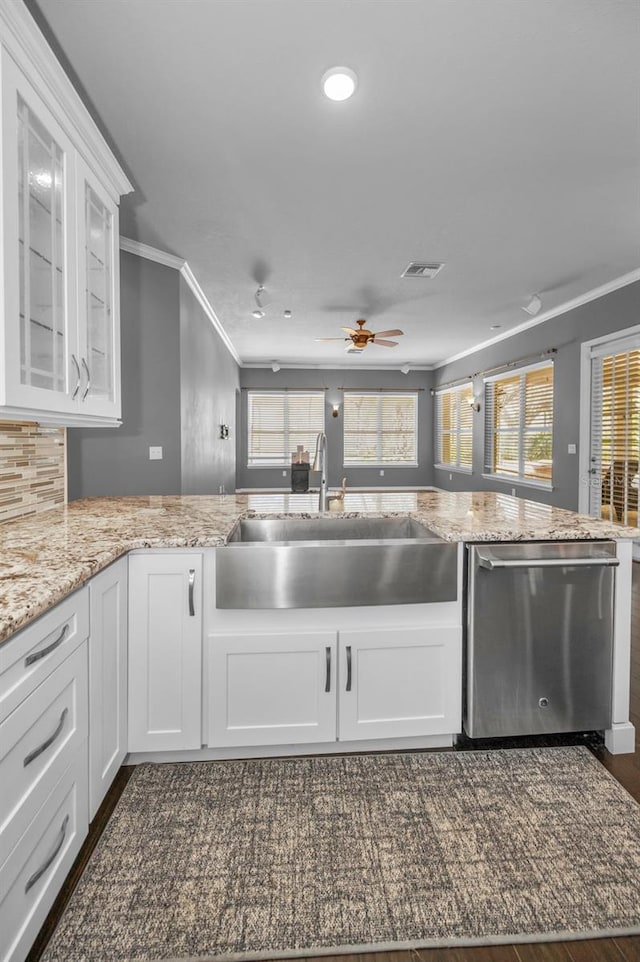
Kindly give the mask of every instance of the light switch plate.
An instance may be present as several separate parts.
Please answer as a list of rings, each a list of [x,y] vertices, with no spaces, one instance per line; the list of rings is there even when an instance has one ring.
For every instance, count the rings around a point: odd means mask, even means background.
[[[575,455],[577,452],[577,447],[575,443],[569,443],[567,446],[567,453]]]
[[[162,446],[149,446],[149,460],[163,460],[163,450]]]

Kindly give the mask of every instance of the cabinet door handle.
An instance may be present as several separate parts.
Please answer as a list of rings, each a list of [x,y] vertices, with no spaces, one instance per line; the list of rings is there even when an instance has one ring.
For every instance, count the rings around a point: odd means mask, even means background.
[[[45,657],[58,647],[64,639],[69,629],[69,625],[68,623],[64,625],[59,636],[48,646],[36,652],[29,655],[25,658],[24,666],[27,667]]]
[[[325,693],[330,692],[331,688],[331,647],[327,646],[326,649],[326,668]]]
[[[64,842],[69,821],[69,815],[67,814],[64,819],[60,830],[59,835],[53,850],[39,869],[34,873],[30,877],[27,881],[25,887],[25,894],[31,889],[47,870],[51,865],[60,851]]]
[[[352,690],[352,650],[350,645],[346,647],[347,671],[346,691],[348,692]]]
[[[194,595],[195,580],[196,574],[195,569],[189,569],[188,584],[188,593],[189,613],[190,617],[195,615]]]
[[[77,381],[75,388],[72,394],[72,400],[75,400],[77,396],[80,389],[81,381],[81,374],[79,365],[75,355],[71,354],[71,358],[75,367],[76,371]]]
[[[84,357],[82,357],[81,362],[85,370],[87,379],[85,389],[82,396],[82,401],[85,401],[91,386],[90,370]]]
[[[32,751],[24,758],[23,767],[26,767],[44,752],[57,740],[63,729],[66,717],[68,713],[68,708],[63,708],[58,725],[55,730],[42,744]]]

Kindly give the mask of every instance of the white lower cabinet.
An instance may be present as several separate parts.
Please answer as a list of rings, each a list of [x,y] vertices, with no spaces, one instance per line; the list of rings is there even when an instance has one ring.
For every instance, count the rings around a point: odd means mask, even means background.
[[[129,673],[128,696],[128,751],[135,752],[188,750],[201,747],[202,629],[202,554],[174,550],[160,553],[130,554],[129,559]]]
[[[89,583],[91,636],[89,643],[89,814],[92,820],[124,760],[127,750],[127,627],[128,564],[125,556],[95,576]]]
[[[206,735],[208,747],[284,745],[451,734],[460,731],[461,707],[460,683],[461,630],[455,626],[405,627],[315,631],[234,632],[209,634],[207,641],[207,671],[208,717]]]
[[[81,847],[88,830],[87,743],[85,739],[76,751],[68,767],[0,869],[0,962],[23,962],[27,955]]]
[[[461,714],[460,689],[460,629],[448,626],[345,630],[339,632],[340,670],[339,711],[339,739],[345,741],[363,739],[404,737],[452,733],[459,731]]]
[[[209,746],[241,746],[329,742],[336,740],[336,634],[330,631],[314,632],[280,632],[260,634],[218,634],[209,636],[207,668],[209,697],[207,742]]]

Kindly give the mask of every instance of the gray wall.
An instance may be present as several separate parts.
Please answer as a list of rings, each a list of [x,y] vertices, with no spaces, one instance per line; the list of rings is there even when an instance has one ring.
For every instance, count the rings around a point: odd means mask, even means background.
[[[337,487],[346,475],[349,487],[397,487],[426,486],[433,483],[433,402],[430,392],[432,372],[411,372],[406,376],[398,371],[379,371],[284,369],[274,374],[270,369],[244,369],[240,371],[241,390],[238,415],[237,460],[237,488],[288,488],[290,483],[289,472],[283,477],[283,468],[247,468],[247,393],[246,388],[263,389],[301,388],[310,390],[326,388],[325,426],[328,448],[329,486]],[[418,396],[418,454],[419,466],[415,468],[385,468],[384,478],[379,476],[380,467],[365,468],[343,467],[343,397],[341,387],[369,390],[381,387],[407,391],[420,389]],[[336,419],[332,417],[332,403],[341,403],[340,414]],[[317,476],[312,475],[311,486],[317,485]]]
[[[620,331],[640,323],[640,283],[634,283],[591,302],[435,371],[434,386],[553,348],[557,348],[554,365],[553,491],[547,491],[516,484],[516,494],[520,497],[577,510],[579,494],[579,454],[570,455],[566,452],[569,443],[579,444],[580,422],[580,364],[582,343],[606,334]],[[449,490],[492,490],[510,493],[514,483],[482,479],[484,448],[484,409],[474,416],[473,454],[473,476],[452,473],[451,477],[447,470],[434,469],[434,485]],[[482,400],[482,377],[474,379],[474,393]]]
[[[235,420],[238,368],[178,270],[121,251],[121,309],[122,427],[115,429],[68,429],[68,477],[69,499],[95,496],[217,493],[222,484],[229,493],[235,489]],[[149,461],[148,446],[163,446],[163,460]],[[230,441],[219,441],[219,422],[230,424]]]
[[[68,429],[68,483],[70,500],[81,497],[138,494],[179,494],[181,489],[179,275],[177,271],[122,251],[120,259],[121,309],[122,425],[116,429]],[[163,461],[149,461],[148,449],[151,445],[163,447]]]
[[[205,494],[218,493],[222,485],[228,494],[235,489],[236,435],[236,395],[239,389],[239,368],[186,283],[180,275],[181,400],[182,438],[182,494]],[[221,440],[220,435],[220,424],[229,425],[229,439]]]

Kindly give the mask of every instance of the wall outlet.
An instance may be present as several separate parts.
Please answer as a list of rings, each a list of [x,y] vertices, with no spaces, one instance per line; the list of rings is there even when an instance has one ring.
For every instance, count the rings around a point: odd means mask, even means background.
[[[567,453],[571,455],[575,455],[577,452],[577,445],[574,443],[569,443],[567,446]]]
[[[287,476],[287,471],[285,470],[282,471],[282,476],[285,477]]]
[[[380,477],[383,477],[385,473],[384,470],[385,469],[380,469],[379,473]]]
[[[149,460],[163,460],[163,450],[162,446],[149,446]]]

